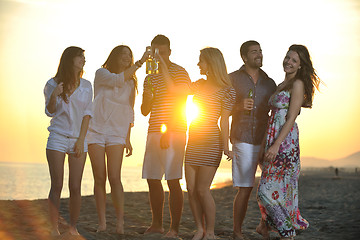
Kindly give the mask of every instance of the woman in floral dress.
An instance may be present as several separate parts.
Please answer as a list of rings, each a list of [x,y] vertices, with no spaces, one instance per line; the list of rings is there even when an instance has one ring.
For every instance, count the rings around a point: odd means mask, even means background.
[[[283,66],[285,73],[285,80],[278,86],[277,90],[269,100],[269,104],[271,108],[271,116],[268,123],[268,127],[260,160],[260,164],[262,168],[262,175],[259,183],[257,197],[262,217],[261,221],[256,231],[264,237],[264,239],[269,239],[269,232],[270,228],[277,230],[282,239],[293,239],[296,234],[294,230],[301,229],[305,229],[310,225],[300,214],[298,206],[298,180],[300,169],[300,165],[298,128],[295,121],[300,112],[301,107],[311,108],[315,88],[318,88],[320,81],[314,70],[309,53],[306,47],[301,45],[291,45],[283,61]]]

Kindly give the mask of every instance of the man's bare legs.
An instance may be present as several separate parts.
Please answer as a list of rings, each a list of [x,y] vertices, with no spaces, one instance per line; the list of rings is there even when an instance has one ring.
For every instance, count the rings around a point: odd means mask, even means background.
[[[243,238],[242,231],[242,226],[244,219],[245,218],[249,200],[253,187],[239,187],[233,203],[233,230],[234,238],[242,239]]]
[[[152,213],[152,223],[150,227],[145,231],[145,234],[156,233],[164,233],[163,223],[163,219],[164,195],[164,191],[160,180],[148,179],[149,191],[149,196]],[[171,225],[169,231],[166,235],[166,237],[176,237],[178,233],[183,206],[183,193],[179,182],[179,178],[174,180],[168,180],[169,191],[169,204],[171,219]]]
[[[147,182],[148,182],[149,190],[149,196],[150,204],[152,212],[152,222],[150,227],[146,230],[144,234],[157,233],[164,233],[164,230],[162,225],[163,221],[163,216],[164,198],[164,193],[162,185],[160,180],[152,179],[148,179]]]
[[[179,180],[180,179],[175,179],[173,180],[169,180],[167,181],[169,189],[169,204],[171,221],[170,228],[167,234],[166,233],[166,237],[175,237],[178,235],[180,222],[182,214],[183,206],[183,192],[180,185]]]

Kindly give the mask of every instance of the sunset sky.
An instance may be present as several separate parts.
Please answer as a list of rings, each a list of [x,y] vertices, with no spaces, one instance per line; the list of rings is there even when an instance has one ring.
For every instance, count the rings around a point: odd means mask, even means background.
[[[0,133],[0,161],[11,162],[46,162],[45,150],[48,133],[47,129],[50,119],[45,115],[43,89],[46,81],[55,75],[61,54],[66,47],[74,45],[85,49],[86,62],[84,78],[93,82],[95,72],[105,61],[112,48],[120,44],[129,45],[137,61],[156,34],[163,34],[169,37],[172,51],[171,60],[185,68],[193,81],[200,78],[197,65],[200,49],[209,46],[218,48],[223,52],[229,73],[236,70],[243,64],[239,52],[240,45],[247,40],[253,39],[260,42],[264,54],[263,69],[279,84],[283,79],[282,61],[289,46],[294,43],[306,45],[312,57],[314,66],[323,82],[320,92],[315,95],[314,105],[311,110],[304,109],[297,120],[300,130],[301,156],[315,157],[333,160],[345,157],[360,150],[359,138],[360,134],[360,0],[308,0],[298,1],[284,0],[244,1],[240,0],[228,1],[209,0],[155,1],[138,0],[134,1],[48,0],[0,0]],[[142,116],[140,112],[142,85],[145,75],[145,68],[143,67],[136,72],[139,80],[139,93],[135,105],[136,121],[131,135],[135,154],[130,158],[125,160],[124,165],[140,165],[143,158],[148,118]]]

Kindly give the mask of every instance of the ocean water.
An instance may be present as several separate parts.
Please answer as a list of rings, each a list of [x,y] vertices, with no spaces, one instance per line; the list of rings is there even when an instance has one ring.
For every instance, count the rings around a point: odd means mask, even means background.
[[[50,178],[47,163],[10,163],[0,162],[0,200],[21,200],[26,199],[30,200],[37,199],[46,199],[50,188]],[[123,166],[122,171],[122,180],[124,191],[131,192],[149,191],[146,180],[141,179],[141,174],[142,170],[141,166],[137,167],[133,167]],[[82,195],[93,195],[93,179],[91,165],[87,162],[85,166],[82,183]],[[213,188],[224,186],[224,183],[230,182],[232,177],[231,173],[231,169],[220,167],[215,176],[212,187]],[[65,164],[64,183],[61,197],[65,198],[69,197],[68,184],[68,175],[67,160]],[[186,186],[184,178],[181,181],[182,188],[185,190]],[[163,181],[164,190],[167,190],[166,181]],[[107,182],[107,192],[110,193],[110,187]]]

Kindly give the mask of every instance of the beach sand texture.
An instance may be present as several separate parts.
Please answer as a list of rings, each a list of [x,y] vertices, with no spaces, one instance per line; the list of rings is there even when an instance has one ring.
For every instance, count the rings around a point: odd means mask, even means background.
[[[125,192],[125,235],[115,235],[115,218],[110,195],[107,196],[107,231],[100,233],[96,233],[97,225],[97,215],[93,196],[83,196],[82,201],[82,207],[77,227],[82,237],[72,237],[66,234],[68,218],[68,199],[61,199],[61,214],[60,225],[61,237],[53,238],[49,237],[49,228],[47,200],[16,200],[0,201],[0,240],[7,240],[78,239],[98,239],[102,240],[123,239],[166,239],[159,235],[142,235],[151,222],[151,215],[147,192]],[[310,226],[307,230],[298,232],[296,239],[300,240],[319,239],[360,239],[360,175],[353,173],[344,173],[340,171],[339,178],[335,178],[333,172],[325,171],[303,171],[300,177],[299,187],[300,203],[300,209],[302,216],[310,222]],[[217,207],[216,224],[215,232],[219,239],[232,239],[232,208],[233,200],[236,190],[229,186],[212,191]],[[243,228],[244,235],[249,239],[259,240],[263,238],[254,231],[260,219],[260,214],[256,200],[256,191],[253,190]],[[184,240],[191,239],[195,231],[195,226],[187,198],[187,193],[185,193],[184,209],[181,224],[179,238]],[[170,221],[167,201],[166,200],[164,215],[164,228],[168,229]],[[279,239],[277,233],[271,232],[271,239]]]

